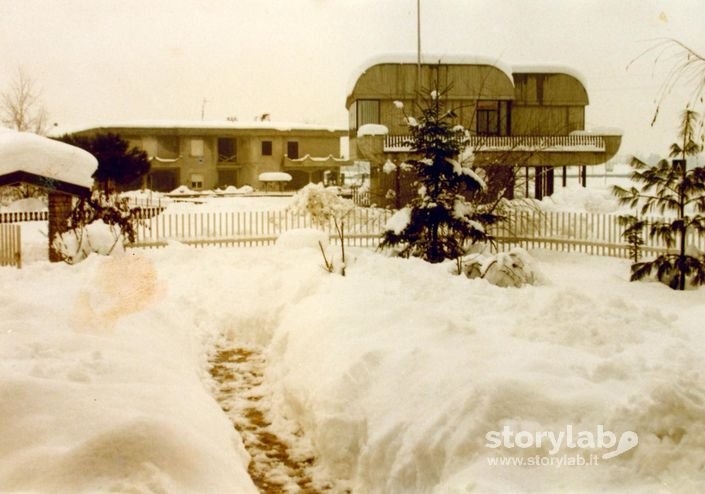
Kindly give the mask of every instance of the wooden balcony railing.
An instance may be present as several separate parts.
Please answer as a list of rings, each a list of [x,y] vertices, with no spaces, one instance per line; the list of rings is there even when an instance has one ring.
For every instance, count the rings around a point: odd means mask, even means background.
[[[573,152],[577,151],[590,152],[604,152],[606,148],[603,137],[596,135],[554,135],[550,136],[469,136],[469,146],[474,148],[475,152],[509,152],[513,151],[520,152]],[[384,152],[411,152],[412,146],[409,135],[386,135],[384,143]]]

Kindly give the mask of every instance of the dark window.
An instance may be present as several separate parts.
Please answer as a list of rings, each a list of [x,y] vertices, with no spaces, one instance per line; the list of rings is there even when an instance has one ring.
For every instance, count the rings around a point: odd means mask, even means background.
[[[157,156],[161,158],[177,158],[179,155],[179,136],[159,136],[158,139]]]
[[[237,174],[238,174],[237,170],[232,170],[224,169],[226,170],[220,169],[222,170],[218,170],[218,187],[224,188],[230,186],[237,186]]]
[[[499,135],[499,121],[498,102],[494,101],[479,101],[476,112],[476,133],[479,135]]]
[[[287,156],[291,159],[298,159],[299,157],[299,143],[295,141],[288,141],[287,144]]]
[[[367,124],[380,124],[380,109],[379,100],[356,100],[357,108],[357,117],[356,121],[357,127]]]
[[[237,149],[236,140],[233,138],[218,138],[218,162],[237,162]]]
[[[169,192],[175,189],[179,184],[179,169],[160,169],[158,170],[153,170],[149,173],[148,180],[148,185],[151,190],[163,192]]]
[[[271,156],[272,154],[272,141],[266,140],[261,142],[261,155],[264,156]]]

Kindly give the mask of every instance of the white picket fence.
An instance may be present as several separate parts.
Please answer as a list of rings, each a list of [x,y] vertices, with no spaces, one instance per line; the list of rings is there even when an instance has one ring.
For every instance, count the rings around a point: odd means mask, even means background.
[[[272,245],[282,232],[293,229],[313,227],[311,219],[285,210],[269,211],[218,212],[188,213],[162,213],[143,220],[138,228],[136,241],[132,247],[162,247],[173,241],[195,246],[257,246]],[[530,249],[539,248],[567,252],[580,252],[595,255],[629,258],[629,246],[622,237],[624,227],[619,225],[619,214],[563,212],[545,212],[532,210],[509,212],[503,222],[491,228],[490,233],[496,237],[496,250],[504,251],[516,245]],[[366,208],[356,208],[345,218],[346,246],[376,247],[386,223],[394,211]],[[663,252],[668,248],[658,239],[649,237],[646,228],[643,236],[644,244],[641,248],[641,256],[648,256]],[[690,233],[687,243],[705,252],[705,238]],[[324,227],[333,242],[338,242],[333,222]]]
[[[269,211],[215,212],[182,212],[174,213],[166,212],[141,220],[137,230],[137,237],[132,247],[162,247],[173,241],[199,247],[208,246],[257,246],[272,245],[282,232],[294,229],[320,227],[314,225],[309,216],[304,216],[285,210]],[[393,212],[379,209],[355,208],[344,219],[345,244],[349,246],[370,247],[377,246],[384,226]],[[331,241],[338,242],[335,226],[332,221],[322,227],[329,234]]]
[[[33,221],[48,221],[48,213],[47,209],[42,211],[22,211],[4,212],[0,212],[0,224]]]
[[[22,260],[21,255],[21,229],[20,225],[14,224],[0,224],[0,266],[13,266],[19,268],[21,267]]]
[[[314,227],[310,217],[298,215],[286,210],[226,212],[170,212],[155,208],[142,211],[143,217],[138,224],[136,241],[129,247],[163,247],[174,241],[198,247],[213,246],[272,246],[281,233],[293,229]],[[564,212],[546,212],[530,210],[508,212],[505,221],[490,228],[490,232],[496,239],[496,250],[504,251],[516,245],[530,249],[539,248],[565,252],[580,252],[588,254],[628,258],[630,247],[622,237],[624,227],[619,225],[619,214]],[[344,219],[346,246],[377,247],[385,224],[394,212],[388,210],[368,208],[356,208]],[[11,223],[0,223],[0,265],[21,266],[21,242],[19,225]],[[665,251],[668,247],[658,239],[648,237],[648,228],[644,231],[641,255],[646,258]],[[686,243],[705,252],[705,238],[696,236],[691,232]],[[333,222],[323,226],[334,243],[338,242]],[[41,221],[31,215],[21,217],[19,221]],[[8,221],[18,221],[13,215]]]
[[[564,212],[546,212],[531,210],[533,211],[513,211],[506,215],[506,220],[500,224],[491,228],[491,232],[496,238],[499,250],[507,250],[515,245],[530,249],[539,248],[567,252],[580,252],[595,255],[629,258],[629,246],[622,236],[624,228],[619,222],[619,214]],[[660,239],[649,237],[647,224],[642,235],[644,243],[640,248],[640,257],[648,257],[667,251],[668,247]],[[705,237],[696,235],[690,230],[686,243],[705,252]],[[665,218],[651,217],[650,221],[659,221]]]

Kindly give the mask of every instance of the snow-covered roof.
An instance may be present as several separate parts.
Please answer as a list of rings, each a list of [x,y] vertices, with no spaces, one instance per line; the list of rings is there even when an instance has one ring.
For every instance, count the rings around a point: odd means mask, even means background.
[[[513,84],[512,67],[496,58],[463,54],[422,54],[421,59],[421,64],[435,64],[439,63],[447,64],[470,65],[485,65],[494,67],[503,72]],[[385,64],[417,64],[417,53],[390,53],[377,55],[368,59],[359,66],[351,75],[346,90],[346,96],[350,96],[354,90],[356,84],[358,80],[367,70],[376,65]]]
[[[114,122],[80,126],[69,129],[61,129],[54,132],[64,134],[91,130],[132,129],[136,128],[155,129],[170,129],[241,130],[312,131],[347,132],[347,128],[338,126],[317,124],[271,121],[239,121],[217,120],[136,120],[132,121]]]
[[[0,127],[0,175],[6,175],[17,172],[24,172],[41,177],[45,177],[81,187],[91,188],[93,184],[92,176],[97,168],[98,163],[95,157],[83,149],[31,133],[20,132]]]
[[[565,65],[555,64],[535,64],[525,65],[517,64],[512,66],[513,73],[518,74],[564,74],[572,77],[581,83],[583,87],[587,90],[587,80],[582,73],[571,67]]]
[[[283,172],[265,172],[258,175],[258,180],[262,182],[288,182],[292,180],[292,176],[290,174]]]
[[[431,64],[486,65],[494,67],[503,72],[513,84],[513,73],[545,73],[549,74],[556,73],[565,74],[575,78],[587,89],[586,78],[580,72],[569,66],[549,63],[533,64],[508,64],[496,58],[481,56],[458,54],[422,54],[421,64]],[[346,96],[352,95],[358,80],[367,70],[376,65],[385,64],[417,64],[417,53],[398,53],[396,54],[382,54],[369,58],[352,73],[347,85]]]

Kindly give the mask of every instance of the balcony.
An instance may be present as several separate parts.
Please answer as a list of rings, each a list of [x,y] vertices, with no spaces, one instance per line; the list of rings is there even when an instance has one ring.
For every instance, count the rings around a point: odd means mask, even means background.
[[[597,135],[555,135],[551,136],[470,136],[469,145],[476,153],[507,152],[591,152],[604,153],[607,149],[605,137]],[[412,146],[408,135],[386,135],[384,139],[383,151],[389,153],[398,152],[412,152]]]
[[[310,169],[314,170],[319,169],[336,169],[342,166],[348,166],[352,164],[352,160],[341,158],[337,158],[332,155],[324,157],[313,157],[308,154],[301,158],[291,158],[285,155],[283,158],[282,163],[284,169]]]
[[[523,166],[560,166],[593,165],[605,163],[617,153],[621,143],[621,134],[595,134],[584,132],[576,132],[568,135],[528,136],[469,136],[468,145],[475,157],[475,163],[480,166],[509,164]],[[409,135],[359,136],[353,149],[356,159],[366,159],[383,163],[392,154],[414,154],[413,147]],[[403,155],[398,159],[407,159]]]

